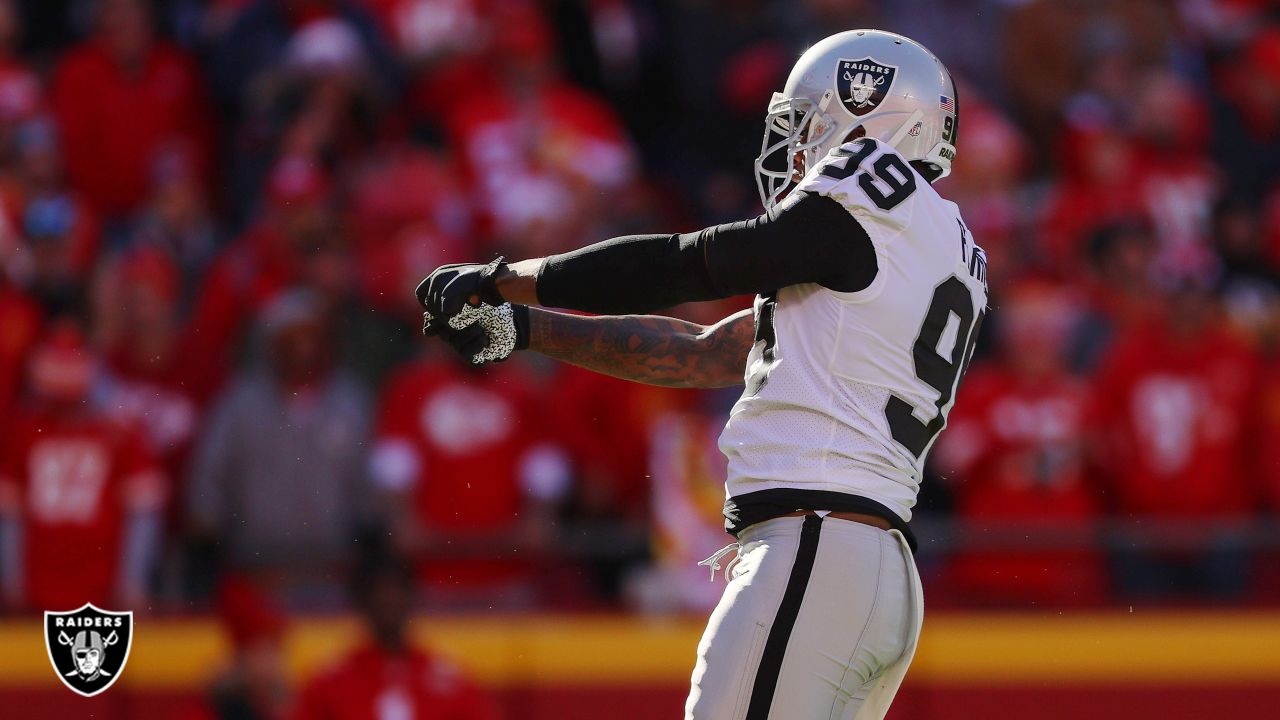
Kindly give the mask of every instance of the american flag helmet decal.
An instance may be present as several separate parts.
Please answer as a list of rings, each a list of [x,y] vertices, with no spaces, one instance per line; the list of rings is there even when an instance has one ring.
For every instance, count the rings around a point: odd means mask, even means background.
[[[951,113],[955,113],[955,103],[953,98],[945,96],[940,96],[940,101],[939,105],[942,110]]]

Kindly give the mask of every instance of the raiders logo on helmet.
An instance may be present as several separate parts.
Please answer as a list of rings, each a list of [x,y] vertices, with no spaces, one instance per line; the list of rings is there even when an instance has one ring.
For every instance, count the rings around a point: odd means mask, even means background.
[[[883,64],[868,57],[860,60],[839,59],[836,76],[837,94],[847,110],[855,116],[863,116],[878,107],[890,91],[897,71],[897,67]]]
[[[91,697],[105,691],[118,679],[128,659],[132,636],[133,612],[104,611],[88,603],[76,610],[64,612],[45,611],[45,641],[50,660],[58,677],[69,689],[85,697]]]

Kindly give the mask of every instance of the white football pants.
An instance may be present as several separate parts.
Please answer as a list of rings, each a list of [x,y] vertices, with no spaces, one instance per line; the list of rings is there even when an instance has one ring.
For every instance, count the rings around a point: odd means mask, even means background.
[[[740,550],[731,578],[700,642],[684,716],[689,720],[882,720],[913,657],[923,615],[923,596],[913,557],[901,534],[850,521],[813,515],[777,518],[748,527],[739,534]]]

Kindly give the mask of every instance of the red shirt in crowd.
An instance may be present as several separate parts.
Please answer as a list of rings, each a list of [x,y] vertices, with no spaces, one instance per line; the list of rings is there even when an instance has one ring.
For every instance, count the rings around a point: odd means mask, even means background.
[[[550,499],[566,490],[569,470],[564,452],[547,441],[550,431],[546,418],[537,412],[537,378],[525,367],[512,363],[493,365],[476,372],[453,359],[433,358],[409,365],[394,375],[384,388],[372,461],[375,480],[382,489],[409,494],[419,523],[430,532],[484,538],[515,530],[531,497]],[[492,558],[429,561],[423,568],[427,581],[451,584],[480,584],[512,578],[520,564],[503,558],[512,557],[511,548],[495,547]]]
[[[584,203],[629,182],[633,169],[631,149],[619,119],[603,101],[564,82],[549,82],[521,96],[495,84],[489,92],[474,94],[450,110],[443,120],[477,186],[481,215],[498,237],[529,232],[531,236],[521,239],[529,252],[563,251],[564,237],[573,237],[583,219]],[[542,237],[550,227],[563,228]]]
[[[21,381],[24,361],[40,330],[42,313],[38,305],[21,293],[0,283],[0,414],[4,414],[15,398]]]
[[[1054,544],[1022,550],[1003,548],[968,550],[957,555],[953,566],[957,584],[967,592],[1010,599],[1049,600],[1070,604],[1100,600],[1106,586],[1102,559],[1090,548],[1092,523],[1099,515],[1095,488],[1090,484],[1086,469],[1089,392],[1085,383],[1063,373],[1025,380],[997,366],[976,368],[966,380],[935,458],[945,472],[953,471],[958,515],[972,537],[981,538],[991,528],[1024,531],[1029,527],[1061,535]]]
[[[143,369],[120,357],[111,360],[112,376],[104,398],[109,416],[118,422],[136,424],[146,435],[148,447],[153,449],[156,460],[171,483],[174,496],[182,494],[192,448],[202,423],[204,407],[201,400],[189,386],[185,363],[177,358],[163,367]],[[172,531],[179,531],[185,521],[180,504],[169,505],[167,524]]]
[[[207,400],[229,371],[241,338],[257,312],[261,311],[278,293],[291,285],[300,275],[299,264],[283,233],[266,223],[260,223],[249,229],[220,255],[207,270],[189,325],[190,335],[184,344],[188,349],[186,374],[189,391],[200,400]]]
[[[291,715],[298,720],[455,720],[494,720],[498,715],[492,701],[451,665],[417,649],[409,649],[397,654],[369,644],[356,649],[334,668],[318,676],[305,686]]]
[[[69,610],[88,602],[109,603],[116,597],[126,513],[133,508],[155,508],[164,500],[164,481],[140,431],[90,414],[55,414],[31,410],[18,415],[9,425],[0,450],[0,508],[19,520],[22,538],[22,604],[34,609]]]
[[[1280,358],[1271,357],[1265,364],[1261,373],[1257,398],[1257,438],[1280,438]],[[1264,442],[1257,443],[1259,476],[1264,485],[1267,503],[1272,511],[1280,511],[1280,442]]]
[[[1089,244],[1094,234],[1111,224],[1144,217],[1143,209],[1129,190],[1077,185],[1063,185],[1048,201],[1044,215],[1044,222],[1038,234],[1042,239],[1040,243],[1047,257],[1047,267],[1051,268],[1065,280],[1078,281],[1087,268]]]
[[[1219,183],[1214,168],[1206,157],[1192,153],[1174,154],[1153,150],[1143,153],[1136,183],[1142,198],[1146,216],[1151,222],[1160,245],[1158,260],[1162,267],[1185,271],[1202,267],[1211,251],[1206,238],[1214,201],[1218,195]]]
[[[1209,327],[1195,337],[1178,340],[1156,326],[1122,337],[1102,364],[1096,388],[1102,469],[1110,474],[1111,492],[1118,510],[1125,513],[1185,517],[1236,517],[1251,512],[1257,498],[1250,456],[1255,435],[1250,423],[1258,360],[1251,347],[1226,330]]]
[[[561,432],[559,436],[582,476],[578,489],[579,510],[589,513],[607,512],[638,520],[648,518],[651,491],[649,475],[651,426],[658,417],[674,412],[693,412],[704,398],[700,393],[629,382],[570,365],[558,365],[543,393],[550,398],[543,406]]]
[[[202,83],[195,64],[177,47],[159,41],[152,45],[138,69],[124,68],[103,44],[92,39],[67,53],[56,74],[52,93],[54,110],[61,129],[68,175],[72,183],[101,215],[124,215],[135,211],[150,191],[154,157],[165,147],[180,143],[195,151],[198,167],[207,168],[210,151],[211,126]]]
[[[407,288],[416,286],[424,269],[456,261],[458,257],[476,256],[482,253],[463,239],[472,236],[473,215],[457,167],[437,154],[404,145],[390,145],[369,160],[354,178],[350,207],[351,225],[362,272],[362,285],[369,303],[382,310],[403,314],[409,311],[416,322],[420,311]]]

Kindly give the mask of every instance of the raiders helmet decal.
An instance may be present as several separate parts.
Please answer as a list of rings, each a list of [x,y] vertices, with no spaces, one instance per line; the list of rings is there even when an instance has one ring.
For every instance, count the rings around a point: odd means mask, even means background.
[[[837,94],[846,109],[855,116],[863,116],[878,107],[890,91],[897,71],[897,67],[883,64],[869,57],[858,60],[839,59],[836,76]]]

